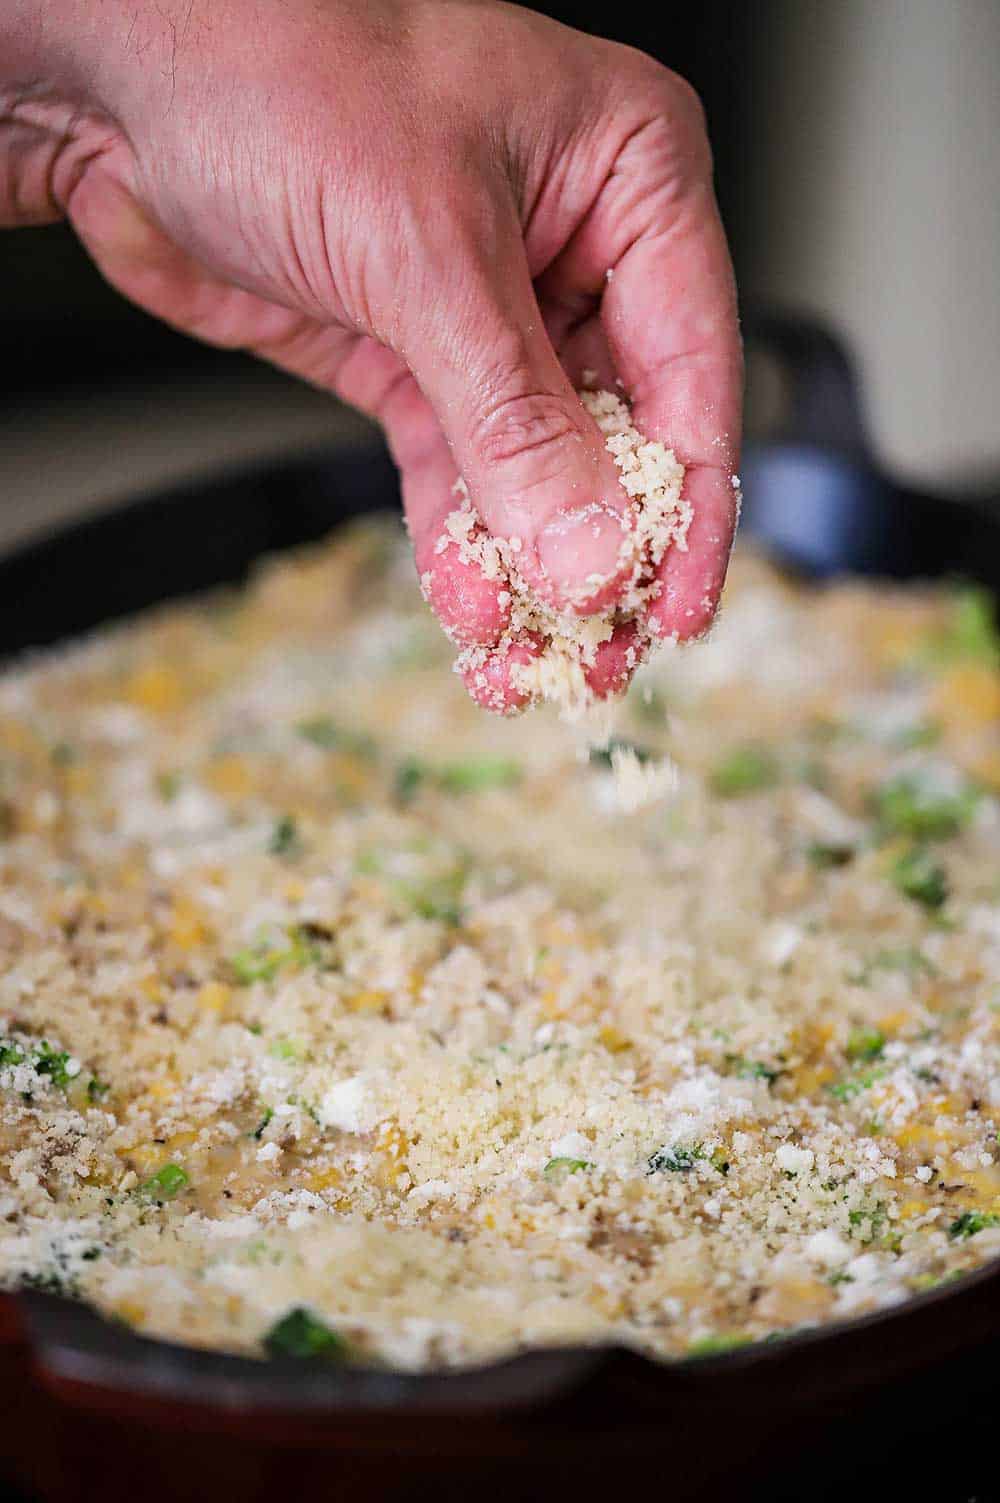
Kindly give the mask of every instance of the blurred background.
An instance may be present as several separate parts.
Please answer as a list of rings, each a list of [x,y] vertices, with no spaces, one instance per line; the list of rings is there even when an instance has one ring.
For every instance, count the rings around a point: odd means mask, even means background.
[[[1000,497],[1000,4],[992,0],[704,0],[686,7],[610,8],[582,2],[535,7],[573,24],[643,46],[692,80],[706,104],[716,156],[718,193],[733,246],[744,307],[808,314],[843,336],[863,376],[867,422],[876,454],[898,479],[951,497]],[[364,435],[366,425],[324,396],[239,355],[216,353],[175,334],[126,304],[104,285],[64,226],[0,234],[0,547],[38,535],[69,517],[196,474]],[[752,355],[749,366],[749,430],[764,435],[782,419],[783,381],[767,357]]]

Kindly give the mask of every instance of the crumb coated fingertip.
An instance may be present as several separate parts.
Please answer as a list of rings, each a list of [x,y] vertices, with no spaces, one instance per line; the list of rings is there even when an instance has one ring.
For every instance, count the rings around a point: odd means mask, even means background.
[[[510,624],[511,595],[497,580],[486,578],[478,567],[461,559],[455,546],[435,557],[432,565],[420,575],[421,590],[451,641],[461,647],[474,645],[491,646],[497,643]]]
[[[515,715],[527,708],[534,698],[531,688],[518,681],[518,674],[541,656],[544,644],[528,639],[522,642],[502,644],[501,648],[469,647],[459,654],[454,666],[472,699],[483,708],[502,715]]]
[[[521,538],[497,538],[486,531],[462,480],[455,487],[459,503],[446,517],[434,553],[455,557],[497,590],[510,614],[495,643],[509,653],[529,639],[540,645],[522,660],[510,656],[505,686],[476,679],[484,669],[460,658],[457,668],[479,702],[492,709],[507,709],[513,689],[519,708],[533,700],[552,701],[566,720],[581,720],[595,700],[626,688],[643,636],[647,648],[658,632],[638,626],[662,589],[658,571],[669,548],[684,552],[692,509],[681,493],[685,468],[662,443],[647,441],[632,424],[629,408],[616,394],[606,391],[582,391],[580,400],[601,431],[627,500],[623,511],[597,502],[571,509],[551,520],[530,549]],[[557,571],[562,579],[584,579],[571,599],[551,588]],[[620,656],[611,643],[629,625],[634,630]]]

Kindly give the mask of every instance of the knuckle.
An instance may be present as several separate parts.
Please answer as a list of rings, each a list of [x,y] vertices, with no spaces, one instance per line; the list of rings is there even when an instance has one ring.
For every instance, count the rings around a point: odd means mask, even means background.
[[[535,467],[540,470],[566,468],[566,442],[580,436],[580,424],[559,396],[539,390],[526,389],[502,396],[492,395],[480,416],[475,420],[472,437],[477,454],[484,465],[507,465],[530,456]]]

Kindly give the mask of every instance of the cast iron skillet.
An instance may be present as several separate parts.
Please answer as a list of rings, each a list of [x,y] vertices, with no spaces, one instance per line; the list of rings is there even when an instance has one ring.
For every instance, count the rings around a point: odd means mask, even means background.
[[[909,1301],[905,1308],[699,1360],[659,1365],[617,1348],[548,1350],[456,1374],[409,1375],[276,1361],[268,1364],[147,1340],[77,1304],[30,1292],[0,1301],[0,1462],[8,1455],[48,1498],[124,1497],[140,1472],[142,1492],[164,1497],[206,1497],[212,1468],[223,1469],[226,1497],[263,1498],[295,1476],[297,1489],[350,1480],[355,1496],[406,1497],[431,1485],[444,1498],[455,1481],[484,1495],[522,1476],[525,1463],[580,1487],[620,1484],[627,1472],[662,1456],[665,1436],[681,1430],[685,1444],[672,1460],[673,1496],[725,1496],[734,1473],[751,1480],[770,1443],[796,1454],[866,1402],[877,1403],[883,1430],[927,1404],[939,1415],[976,1392],[993,1369],[992,1346],[1000,1336],[999,1265]],[[259,555],[314,539],[353,514],[399,504],[395,473],[382,447],[322,454],[148,497],[28,546],[0,563],[0,656],[50,643],[165,599],[242,578]],[[791,566],[821,576],[849,570],[909,577],[955,573],[1000,588],[1000,515],[901,490],[880,473],[870,458],[851,369],[839,344],[817,328],[759,319],[752,334],[776,352],[791,375],[792,413],[782,436],[749,447],[744,459],[745,526]],[[89,1458],[84,1478],[66,1452]],[[169,1437],[180,1429],[187,1437],[180,1451]],[[827,1496],[813,1476],[811,1496]]]

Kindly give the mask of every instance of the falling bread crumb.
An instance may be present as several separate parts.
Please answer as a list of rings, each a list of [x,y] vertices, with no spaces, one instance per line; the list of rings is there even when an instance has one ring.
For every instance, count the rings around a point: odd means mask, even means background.
[[[461,479],[455,487],[461,503],[449,516],[435,550],[440,554],[456,546],[462,561],[476,563],[487,580],[503,582],[503,595],[510,603],[510,622],[497,647],[468,647],[456,658],[456,671],[486,689],[485,665],[491,656],[506,656],[515,645],[543,640],[542,651],[526,662],[511,664],[511,683],[532,702],[551,701],[565,720],[579,721],[595,702],[584,670],[594,664],[599,646],[610,639],[616,627],[635,622],[634,667],[646,657],[655,638],[645,622],[646,609],[659,592],[656,572],[670,546],[685,550],[692,509],[681,495],[685,468],[661,442],[646,440],[633,425],[628,405],[613,392],[581,390],[579,398],[601,432],[619,470],[619,482],[629,498],[618,565],[626,578],[616,607],[584,616],[574,609],[605,582],[593,577],[579,598],[563,610],[547,604],[531,589],[517,563],[522,540],[494,538],[486,531]],[[486,704],[500,711],[508,707],[499,688]],[[593,502],[595,517],[605,509]]]

